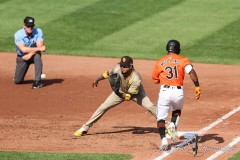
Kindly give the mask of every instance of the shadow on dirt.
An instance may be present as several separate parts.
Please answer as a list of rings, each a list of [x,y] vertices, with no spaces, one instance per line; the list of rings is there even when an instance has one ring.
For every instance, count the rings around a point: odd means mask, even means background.
[[[34,83],[34,80],[25,80],[20,83],[21,84],[29,84]]]
[[[224,141],[225,141],[223,137],[219,137],[218,134],[206,134],[202,136],[199,136],[199,143],[202,143],[210,140],[214,140],[217,141],[217,144],[224,143]]]
[[[42,82],[44,85],[45,86],[54,85],[52,84],[61,83],[65,80],[63,79],[48,79],[46,80],[42,80]]]
[[[131,132],[133,134],[143,134],[154,133],[158,133],[157,128],[149,127],[144,127],[128,126],[115,126],[111,128],[120,129],[121,129],[121,130],[109,132],[99,132],[95,134],[109,134],[120,133]]]
[[[63,79],[46,79],[41,81],[44,85],[45,86],[49,86],[55,83],[61,83],[65,80]],[[24,81],[20,83],[22,84],[30,84],[36,82],[33,80],[24,80]]]
[[[46,80],[42,80],[41,83],[43,83],[44,86],[47,86],[52,85],[57,83],[61,83],[65,80],[63,79],[44,79]],[[24,81],[20,83],[22,84],[31,84],[35,82],[34,80],[24,80]]]

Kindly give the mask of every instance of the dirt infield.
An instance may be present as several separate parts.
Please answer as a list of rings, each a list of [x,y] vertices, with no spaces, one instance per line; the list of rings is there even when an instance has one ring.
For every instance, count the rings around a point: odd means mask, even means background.
[[[34,68],[32,65],[26,76],[26,84],[16,85],[12,82],[15,66],[15,53],[0,53],[1,62],[0,75],[0,146],[0,150],[68,152],[109,153],[126,153],[135,155],[134,160],[151,160],[163,154],[158,148],[160,143],[160,138],[157,132],[155,119],[145,110],[133,102],[125,102],[118,106],[110,110],[90,129],[88,135],[81,137],[74,137],[73,132],[79,128],[92,114],[97,108],[107,97],[111,91],[110,87],[107,80],[101,81],[98,88],[92,88],[92,83],[99,75],[119,62],[119,59],[109,58],[98,58],[66,56],[43,55],[44,68],[47,78],[44,82],[46,86],[40,89],[31,89],[32,81],[34,77]],[[194,86],[187,74],[184,86],[185,94],[185,103],[182,116],[178,130],[185,131],[198,131],[207,126],[240,105],[239,87],[240,81],[240,66],[204,64],[194,64],[194,67],[198,74],[202,91],[201,99],[196,102],[195,97]],[[220,149],[227,145],[235,138],[240,136],[239,130],[240,122],[239,123],[240,112],[236,113],[211,129],[201,137],[199,155],[196,159],[206,159]],[[134,63],[136,69],[140,72],[146,92],[150,99],[155,103],[157,102],[159,86],[154,84],[151,79],[151,74],[155,61],[141,60],[135,60]],[[194,156],[188,153],[190,146],[181,151],[176,151],[165,158],[167,159],[192,159]],[[240,150],[239,142],[234,149],[226,151],[223,155],[219,156],[218,159],[226,159],[236,152]],[[203,146],[213,147],[204,153]]]

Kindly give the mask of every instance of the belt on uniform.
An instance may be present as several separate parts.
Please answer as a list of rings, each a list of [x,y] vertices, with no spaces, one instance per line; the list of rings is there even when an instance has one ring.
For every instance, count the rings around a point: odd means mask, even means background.
[[[182,89],[182,87],[180,86],[174,86],[164,85],[164,88],[177,87],[177,89]]]

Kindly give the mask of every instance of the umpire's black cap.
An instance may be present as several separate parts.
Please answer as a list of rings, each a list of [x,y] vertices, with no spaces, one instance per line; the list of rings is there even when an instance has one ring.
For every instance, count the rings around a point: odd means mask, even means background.
[[[35,26],[34,22],[34,18],[32,17],[27,16],[26,18],[25,16],[24,23],[27,27],[34,27]]]
[[[120,64],[122,66],[128,66],[133,65],[133,59],[131,57],[127,56],[123,56],[121,59]]]

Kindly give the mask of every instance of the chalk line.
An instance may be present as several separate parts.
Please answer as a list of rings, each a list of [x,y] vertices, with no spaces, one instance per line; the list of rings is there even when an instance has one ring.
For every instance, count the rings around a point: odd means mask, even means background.
[[[225,152],[226,150],[227,152],[229,148],[230,149],[239,142],[240,142],[240,137],[235,138],[231,143],[230,143],[226,146],[218,151],[207,159],[208,160],[213,160],[214,159]]]
[[[237,107],[231,111],[215,121],[215,122],[212,123],[206,127],[199,130],[197,133],[199,135],[206,133],[206,132],[221,122],[226,119],[240,110],[240,106]],[[169,150],[171,151],[167,151],[165,152],[160,156],[154,159],[155,160],[161,160],[169,155],[173,152],[175,151],[173,150]]]

